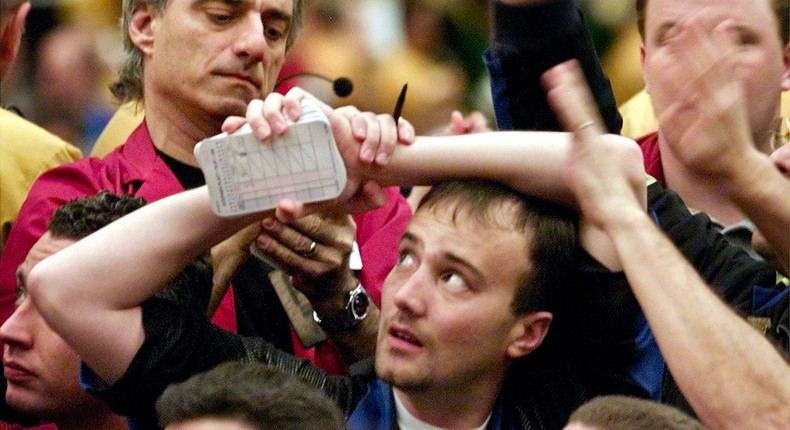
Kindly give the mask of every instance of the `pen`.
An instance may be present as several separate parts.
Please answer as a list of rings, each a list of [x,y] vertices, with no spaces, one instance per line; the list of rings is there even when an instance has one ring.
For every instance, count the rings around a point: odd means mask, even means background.
[[[408,86],[408,83],[405,83],[403,86],[398,98],[394,109],[393,116],[397,127],[399,120],[405,100],[405,98]]]

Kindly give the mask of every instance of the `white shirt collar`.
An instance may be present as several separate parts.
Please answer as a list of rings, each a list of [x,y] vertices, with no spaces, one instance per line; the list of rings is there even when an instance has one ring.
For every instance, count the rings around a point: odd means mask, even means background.
[[[431,425],[420,420],[409,412],[399,398],[397,392],[393,392],[393,398],[394,396],[397,415],[397,422],[399,430],[447,430],[442,428]],[[484,430],[488,424],[491,418],[491,414],[490,412],[483,425],[470,430]]]

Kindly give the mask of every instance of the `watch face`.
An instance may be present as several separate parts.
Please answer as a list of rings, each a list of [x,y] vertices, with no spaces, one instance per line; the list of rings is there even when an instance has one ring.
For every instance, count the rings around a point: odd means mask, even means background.
[[[367,294],[363,290],[353,296],[351,304],[351,310],[355,319],[359,320],[364,318],[367,314],[369,308],[370,300]]]

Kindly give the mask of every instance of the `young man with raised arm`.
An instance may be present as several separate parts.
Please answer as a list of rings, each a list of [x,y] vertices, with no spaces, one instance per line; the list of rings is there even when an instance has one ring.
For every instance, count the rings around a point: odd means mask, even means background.
[[[630,354],[609,361],[573,333],[569,310],[555,297],[586,297],[620,288],[619,282],[607,289],[589,279],[580,287],[573,269],[577,251],[574,216],[562,209],[526,198],[506,187],[483,181],[440,184],[424,201],[400,242],[400,259],[383,288],[374,374],[370,369],[352,378],[332,378],[261,339],[238,337],[213,328],[201,315],[179,309],[177,305],[149,299],[196,254],[237,231],[260,214],[223,220],[212,213],[206,189],[190,191],[154,203],[40,266],[27,280],[31,293],[47,318],[80,353],[86,365],[82,381],[118,411],[151,421],[152,403],[166,386],[229,359],[256,359],[298,374],[333,397],[347,414],[351,428],[399,425],[403,429],[420,422],[447,428],[467,427],[516,428],[561,426],[575,407],[597,394],[615,392],[646,395],[625,371]],[[423,184],[458,177],[490,177],[527,192],[539,193],[558,201],[568,201],[569,193],[561,185],[560,167],[568,142],[566,133],[495,133],[447,138],[423,138],[411,146],[398,147],[386,167],[359,164],[357,140],[351,135],[350,120],[359,114],[350,108],[328,113],[349,173],[348,189],[335,204],[345,202],[373,180],[383,183]],[[259,138],[285,131],[270,127],[287,114],[298,116],[298,92],[289,97],[270,95],[264,103],[251,103],[250,122]],[[609,301],[600,299],[599,314],[609,313],[610,321],[593,323],[609,327],[630,326],[634,311],[612,311]],[[630,332],[602,330],[595,342],[600,349],[621,351]],[[583,229],[582,241],[595,257],[613,264],[601,243]],[[282,216],[302,214],[305,206],[284,201],[279,208]],[[113,238],[131,231],[122,252],[107,249]],[[579,357],[601,363],[601,367],[586,369],[576,363]],[[116,260],[125,260],[109,277],[102,268]],[[94,291],[85,301],[75,299],[88,283]],[[394,131],[394,122],[383,117],[380,124],[388,134]],[[548,332],[550,350],[535,357]],[[628,140],[611,135],[613,145],[628,145]],[[309,210],[328,209],[327,204],[307,206]],[[516,165],[531,167],[514,176]],[[342,301],[340,290],[327,300]],[[553,336],[548,324],[557,322]],[[492,142],[501,150],[491,152]],[[448,162],[447,153],[458,154]],[[132,403],[141,409],[127,409]]]

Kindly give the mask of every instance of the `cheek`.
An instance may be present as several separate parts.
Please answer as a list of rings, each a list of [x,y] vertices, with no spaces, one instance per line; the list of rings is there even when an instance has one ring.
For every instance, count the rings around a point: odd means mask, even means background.
[[[46,360],[46,364],[51,382],[69,390],[81,390],[79,386],[79,374],[80,360],[77,354],[58,336],[53,333],[47,336],[45,342],[39,342],[42,357]]]
[[[664,78],[666,67],[672,67],[672,63],[668,61],[667,56],[660,53],[651,54],[645,58],[644,69],[644,78],[650,90],[650,96],[656,111],[660,112],[664,110],[669,102],[668,95],[672,93],[671,89],[667,88],[673,83]]]
[[[491,320],[490,315],[482,314],[474,308],[469,310],[457,312],[456,317],[436,320],[436,336],[437,342],[443,345],[454,345],[453,348],[466,349],[470,348],[475,349],[481,347],[486,343],[498,338],[499,334],[499,330]]]

